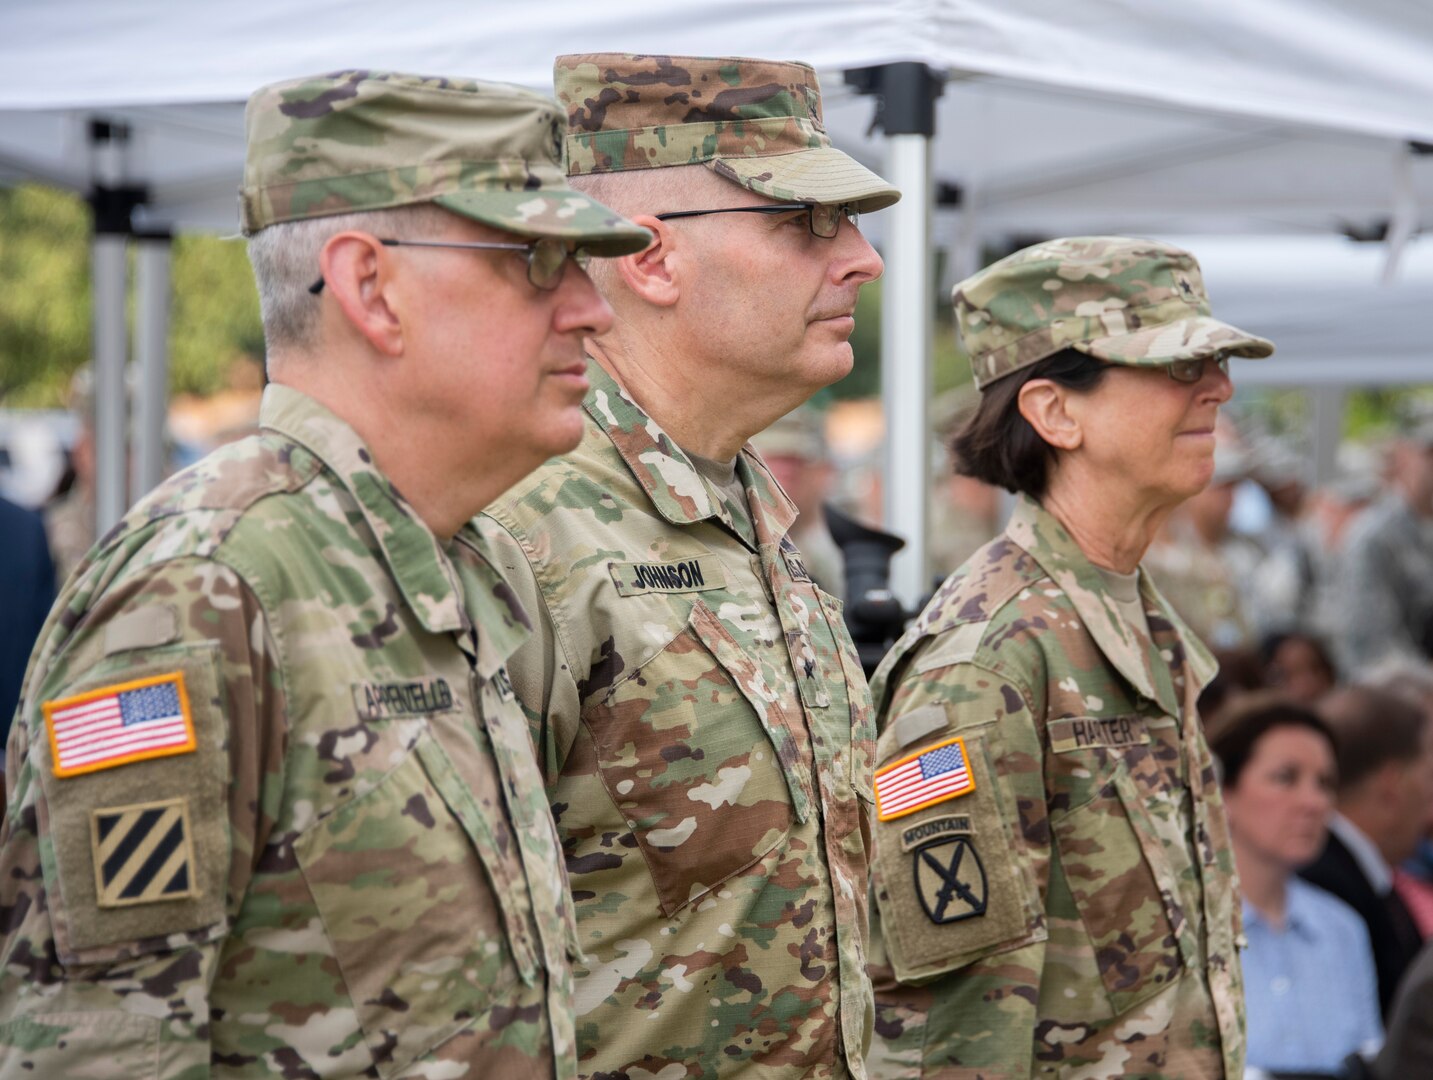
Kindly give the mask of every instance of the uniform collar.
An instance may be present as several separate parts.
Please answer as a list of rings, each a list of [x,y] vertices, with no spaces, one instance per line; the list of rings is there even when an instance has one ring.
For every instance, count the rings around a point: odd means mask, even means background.
[[[283,434],[311,451],[353,496],[380,547],[389,572],[398,585],[407,604],[429,633],[457,632],[467,627],[456,572],[441,543],[388,479],[376,468],[370,451],[350,425],[317,402],[293,388],[271,383],[264,391],[260,411],[260,426]]]
[[[1169,661],[1162,656],[1160,645],[1123,619],[1095,567],[1060,523],[1033,499],[1023,495],[1017,501],[1006,534],[1034,558],[1071,601],[1083,623],[1106,658],[1142,696],[1159,704],[1169,715],[1182,716],[1180,696],[1175,687]],[[1155,616],[1150,629],[1166,624],[1179,634],[1196,691],[1212,679],[1216,665],[1211,655],[1172,610],[1150,582],[1148,574],[1140,574],[1141,599],[1147,611]]]
[[[478,629],[474,669],[485,680],[490,679],[531,635],[531,623],[515,592],[498,571],[484,539],[476,528],[466,526],[457,534],[456,545],[472,553],[472,557],[458,557],[453,560],[463,584],[466,607]]]
[[[688,525],[715,518],[740,535],[716,492],[695,467],[690,458],[602,366],[589,358],[587,374],[591,387],[585,401],[586,411],[606,434],[662,517],[674,525]],[[798,517],[795,506],[780,487],[749,443],[738,455],[737,472],[745,486],[759,544],[778,543]]]

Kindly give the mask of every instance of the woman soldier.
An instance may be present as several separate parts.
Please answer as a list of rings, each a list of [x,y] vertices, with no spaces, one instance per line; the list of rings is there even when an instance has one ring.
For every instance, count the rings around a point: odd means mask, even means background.
[[[1272,344],[1212,318],[1197,263],[1189,253],[1155,241],[1097,237],[1054,240],[1011,255],[957,286],[953,301],[982,401],[953,446],[960,471],[1019,494],[1009,526],[950,577],[877,671],[872,690],[882,717],[876,776],[878,937],[872,959],[878,1006],[872,1075],[878,1077],[1242,1077],[1244,1051],[1236,891],[1223,807],[1195,702],[1215,663],[1139,569],[1140,558],[1170,512],[1211,480],[1217,409],[1231,397],[1228,356],[1269,356]]]

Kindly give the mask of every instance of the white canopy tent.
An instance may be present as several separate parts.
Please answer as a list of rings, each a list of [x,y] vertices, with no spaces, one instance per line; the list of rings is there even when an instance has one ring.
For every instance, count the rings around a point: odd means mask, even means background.
[[[171,0],[9,0],[0,15],[0,180],[34,179],[109,196],[96,201],[121,204],[96,236],[96,362],[106,521],[124,505],[124,253],[129,230],[233,229],[242,150],[242,101],[253,88],[271,79],[354,66],[478,76],[546,88],[556,53],[607,50],[794,56],[816,64],[827,92],[826,122],[836,142],[884,173],[907,193],[901,204],[864,222],[887,256],[883,327],[888,425],[887,521],[914,542],[895,567],[897,593],[913,600],[923,583],[932,243],[950,250],[949,275],[974,269],[983,246],[1017,236],[1091,231],[1387,234],[1387,276],[1408,238],[1433,217],[1433,167],[1420,153],[1433,139],[1433,9],[1393,0],[1207,0],[1199,5],[1169,0],[894,0],[687,1],[676,4],[630,4],[620,11],[560,0],[533,7],[420,0],[406,4],[321,0],[297,7],[268,0],[198,5]],[[142,241],[138,351],[151,388],[162,385],[166,246]],[[893,79],[925,73],[901,63],[925,64],[944,84],[932,125],[899,104]],[[846,87],[842,74],[867,67],[887,81],[886,111],[873,126],[873,99]],[[1329,365],[1320,378],[1348,379],[1348,365]]]

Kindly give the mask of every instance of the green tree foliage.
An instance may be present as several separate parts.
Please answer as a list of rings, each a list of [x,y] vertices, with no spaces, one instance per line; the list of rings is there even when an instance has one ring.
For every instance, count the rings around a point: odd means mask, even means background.
[[[0,189],[0,398],[11,407],[51,407],[63,405],[73,371],[91,355],[90,215],[82,197],[35,185]],[[171,392],[210,393],[223,386],[229,364],[238,353],[261,356],[263,349],[257,298],[243,243],[204,235],[180,235],[174,242],[171,276],[172,284],[170,334]]]
[[[264,348],[258,298],[244,242],[196,234],[180,236],[175,241],[173,272],[175,287],[171,311],[171,391],[206,395],[224,387],[231,362],[238,353],[262,359]]]
[[[13,406],[50,406],[62,404],[72,371],[89,357],[91,300],[88,239],[90,214],[81,199],[41,187],[28,185],[14,188],[0,188],[0,399]]]

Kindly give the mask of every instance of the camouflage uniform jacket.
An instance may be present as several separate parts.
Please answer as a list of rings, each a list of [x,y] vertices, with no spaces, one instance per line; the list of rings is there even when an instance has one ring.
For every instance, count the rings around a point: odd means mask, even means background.
[[[1379,661],[1394,658],[1425,663],[1433,652],[1433,524],[1415,516],[1404,497],[1392,493],[1366,511],[1350,525],[1338,563],[1335,589],[1337,618],[1330,620],[1336,630],[1336,644],[1345,677],[1355,678]]]
[[[686,1077],[861,1077],[873,1010],[866,966],[869,783],[875,736],[867,688],[837,602],[813,585],[788,534],[796,511],[749,447],[737,462],[751,513],[735,515],[663,430],[593,362],[584,441],[510,490],[483,521],[496,555],[539,626],[509,664],[517,693],[529,710],[573,889],[583,958],[575,970],[579,1065],[584,1075]],[[755,544],[741,538],[743,515],[750,519]]]
[[[93,499],[86,494],[77,482],[68,493],[48,505],[43,512],[46,528],[56,572],[56,588],[61,589],[70,575],[82,560],[96,539],[96,509]]]
[[[159,487],[104,539],[70,582],[42,633],[9,749],[9,806],[0,837],[0,1076],[185,1080],[204,1077],[569,1077],[574,1070],[569,954],[573,930],[556,840],[522,716],[502,666],[529,629],[471,529],[442,546],[382,474],[352,429],[303,394],[273,385],[265,392],[261,433],[222,449]],[[128,723],[177,709],[182,745],[112,760],[100,741],[55,733],[72,709],[110,702]]]
[[[879,714],[873,979],[878,1000],[872,1076],[1002,1080],[1037,1076],[1242,1078],[1244,1047],[1235,878],[1221,798],[1194,704],[1215,669],[1212,659],[1142,575],[1140,589],[1152,640],[1122,621],[1095,568],[1055,519],[1031,500],[1021,499],[1007,529],[946,582],[877,672],[872,688]]]
[[[1141,565],[1160,593],[1200,641],[1213,649],[1246,649],[1256,646],[1249,607],[1252,574],[1240,574],[1240,568],[1253,565],[1257,558],[1252,542],[1233,536],[1212,546],[1201,539],[1187,522],[1172,522],[1168,532],[1151,546]]]

